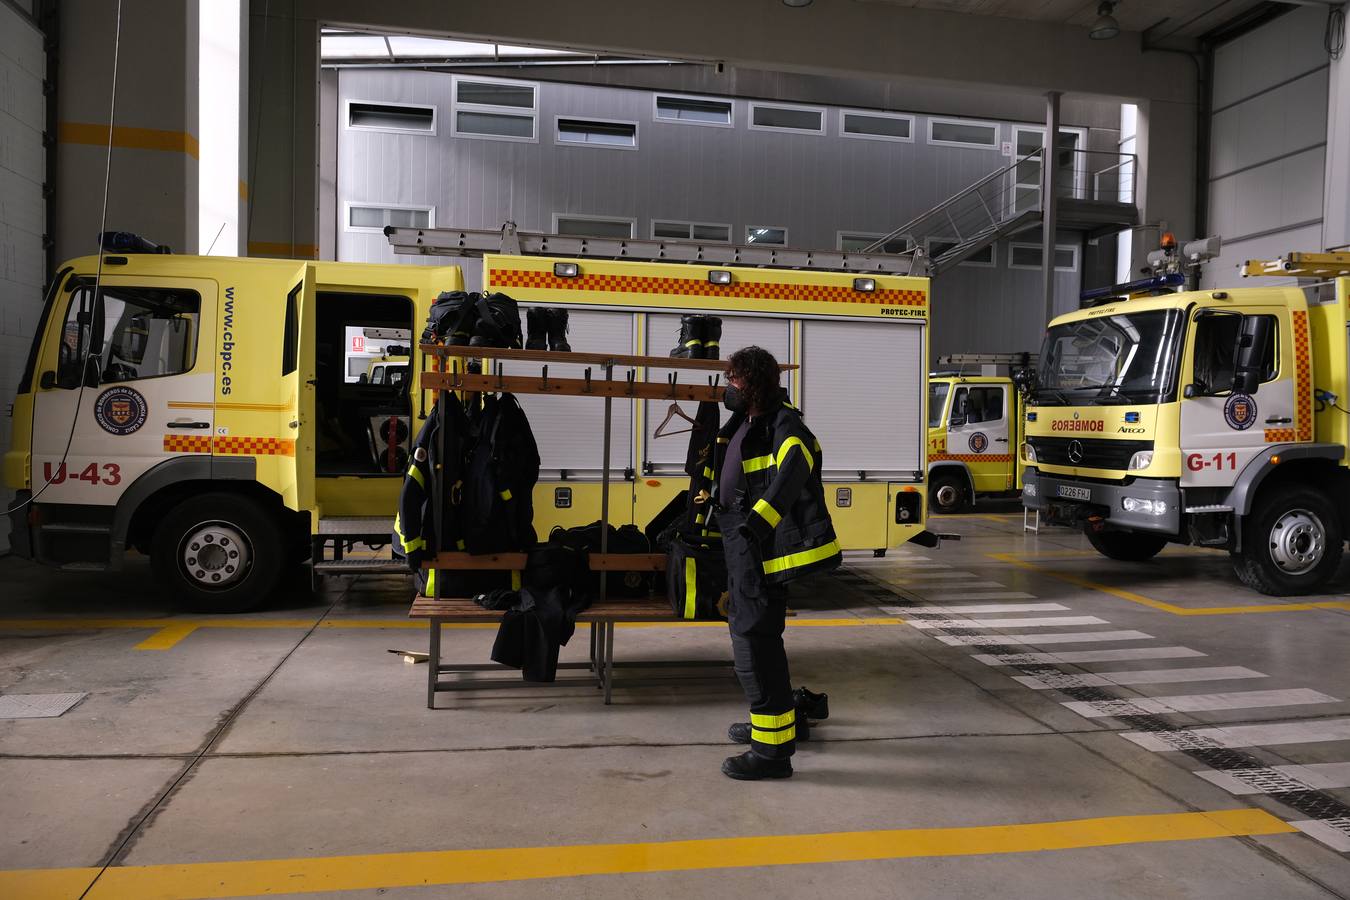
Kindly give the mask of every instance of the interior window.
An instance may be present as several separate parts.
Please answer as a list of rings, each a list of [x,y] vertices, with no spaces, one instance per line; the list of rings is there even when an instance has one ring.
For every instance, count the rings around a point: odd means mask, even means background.
[[[1236,344],[1244,316],[1236,314],[1221,313],[1202,316],[1195,323],[1193,379],[1203,393],[1230,391],[1234,379]],[[1263,383],[1274,379],[1278,370],[1278,359],[1276,337],[1278,330],[1278,319],[1274,316],[1265,316],[1270,322],[1264,355],[1265,365],[1261,379]]]
[[[957,426],[1001,421],[1004,416],[1003,388],[995,386],[959,388],[954,396],[950,420],[951,426]],[[964,416],[961,412],[964,406]]]
[[[84,371],[86,384],[96,385],[178,374],[191,370],[195,362],[201,300],[197,292],[180,289],[126,287],[104,287],[96,298],[92,286],[79,288],[71,298],[59,351],[58,385],[63,388],[78,388]]]

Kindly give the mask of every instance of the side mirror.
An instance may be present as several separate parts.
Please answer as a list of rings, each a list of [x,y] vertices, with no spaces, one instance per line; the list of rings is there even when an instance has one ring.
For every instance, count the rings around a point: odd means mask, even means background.
[[[57,377],[54,371],[49,370],[42,372],[40,377],[39,384],[42,389],[52,389],[57,387]]]
[[[1234,352],[1234,376],[1232,388],[1234,392],[1253,394],[1257,391],[1262,376],[1268,365],[1267,352],[1270,346],[1270,333],[1273,317],[1261,315],[1243,316]]]
[[[360,373],[358,380],[358,384],[368,384],[370,380],[368,373]]]
[[[1186,399],[1191,399],[1201,395],[1200,394],[1195,383],[1191,383],[1184,386],[1183,395]]]

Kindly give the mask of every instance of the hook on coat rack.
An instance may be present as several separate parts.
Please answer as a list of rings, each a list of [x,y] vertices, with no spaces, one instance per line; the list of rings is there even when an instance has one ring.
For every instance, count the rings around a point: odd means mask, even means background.
[[[541,379],[541,389],[546,392],[549,390],[548,377],[548,365],[546,364],[542,366]]]
[[[583,392],[588,394],[592,393],[592,367],[586,367],[584,374],[585,383]]]
[[[494,365],[496,376],[496,386],[498,392],[504,391],[504,364],[500,362],[496,362]]]
[[[627,384],[627,396],[631,397],[635,395],[635,381],[636,373],[635,369],[630,369],[627,374],[626,378]]]
[[[677,399],[677,387],[678,373],[673,371],[667,376],[669,388],[669,395],[671,399]]]

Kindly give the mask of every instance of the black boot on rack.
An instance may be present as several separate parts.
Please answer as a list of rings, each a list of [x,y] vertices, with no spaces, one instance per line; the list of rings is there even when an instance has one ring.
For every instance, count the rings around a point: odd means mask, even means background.
[[[547,310],[548,315],[546,325],[549,349],[558,352],[571,352],[571,348],[566,338],[569,328],[569,315],[568,310],[559,308],[551,308]]]
[[[721,333],[722,329],[722,321],[719,317],[711,316],[702,316],[700,337],[703,343],[703,358],[710,359],[719,359]]]
[[[670,357],[700,359],[704,357],[702,340],[700,336],[701,328],[699,321],[703,317],[695,315],[681,315],[681,329],[677,341],[677,345],[670,353]]]
[[[551,322],[553,310],[547,308],[531,307],[526,311],[527,327],[527,338],[525,344],[525,349],[534,350],[548,350],[548,327]]]

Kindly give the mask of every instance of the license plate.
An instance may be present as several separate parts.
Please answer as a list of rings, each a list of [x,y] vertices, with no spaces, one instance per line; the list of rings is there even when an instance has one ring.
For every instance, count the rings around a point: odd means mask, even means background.
[[[1057,496],[1069,499],[1087,501],[1091,499],[1091,492],[1089,488],[1061,484],[1057,486]]]

